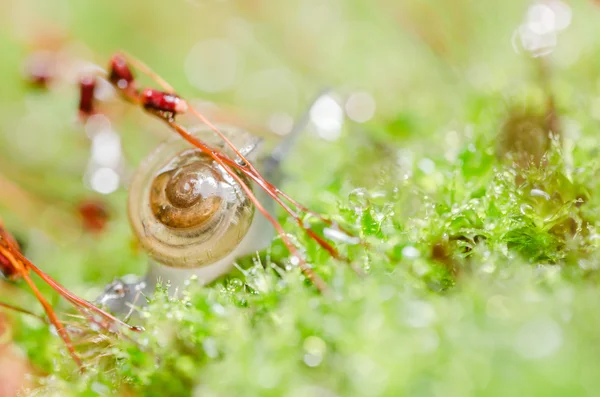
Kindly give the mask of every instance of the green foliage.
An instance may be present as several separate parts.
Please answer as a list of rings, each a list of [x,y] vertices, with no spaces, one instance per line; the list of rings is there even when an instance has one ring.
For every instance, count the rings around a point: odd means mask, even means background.
[[[256,2],[256,7],[226,2],[184,2],[180,4],[109,0],[91,3],[67,0],[63,10],[40,1],[23,2],[24,9],[37,8],[61,25],[68,9],[73,16],[68,34],[103,55],[94,60],[104,64],[110,52],[123,47],[160,71],[186,98],[201,97],[222,106],[224,111],[267,124],[273,114],[298,115],[322,87],[333,85],[338,94],[363,90],[374,96],[377,116],[365,124],[346,119],[339,139],[329,142],[310,125],[287,160],[284,190],[301,202],[344,225],[367,242],[370,248],[338,242],[339,250],[367,274],[363,278],[333,259],[279,212],[285,228],[331,291],[321,295],[289,261],[284,244],[276,238],[269,249],[238,261],[237,270],[203,289],[193,283],[171,298],[162,287],[133,316],[145,329],[144,333],[119,336],[99,334],[45,286],[41,288],[68,323],[88,371],[80,375],[56,334],[45,324],[24,316],[14,316],[13,337],[36,369],[30,395],[87,396],[416,396],[597,395],[600,388],[599,300],[600,192],[598,71],[600,46],[598,11],[592,1],[571,4],[574,23],[560,36],[554,54],[537,59],[514,51],[510,41],[527,8],[523,2],[372,1],[330,2],[333,7],[302,0]],[[143,272],[147,258],[133,246],[127,219],[125,188],[104,198],[112,219],[103,235],[74,235],[65,222],[53,223],[50,206],[67,214],[90,193],[81,182],[90,148],[81,126],[72,123],[76,106],[72,87],[59,82],[47,92],[33,92],[15,77],[27,45],[18,41],[1,15],[0,48],[7,57],[0,67],[6,97],[0,110],[0,175],[17,182],[21,189],[39,198],[40,209],[0,193],[0,216],[26,243],[26,255],[72,291],[92,301],[114,276]],[[203,38],[226,40],[239,58],[236,86],[218,93],[198,92],[183,72],[186,54]],[[167,133],[160,125],[113,102],[105,106],[123,146],[125,167],[132,169]],[[10,289],[1,298],[33,308],[38,303],[20,289]]]

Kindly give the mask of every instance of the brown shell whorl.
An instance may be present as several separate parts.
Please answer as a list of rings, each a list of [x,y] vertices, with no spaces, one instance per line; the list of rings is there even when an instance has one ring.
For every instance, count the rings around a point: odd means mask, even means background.
[[[160,174],[153,179],[150,191],[150,203],[153,215],[163,224],[172,228],[187,228],[201,225],[206,222],[217,213],[223,200],[220,194],[219,185],[222,181],[221,176],[204,161],[198,161],[177,169],[169,170]]]

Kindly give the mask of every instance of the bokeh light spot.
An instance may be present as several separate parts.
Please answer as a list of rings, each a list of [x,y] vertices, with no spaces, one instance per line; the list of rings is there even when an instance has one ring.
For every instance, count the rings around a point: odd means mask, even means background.
[[[366,92],[357,92],[350,95],[345,105],[346,113],[351,120],[361,123],[368,121],[374,116],[376,109],[376,103],[372,95]]]

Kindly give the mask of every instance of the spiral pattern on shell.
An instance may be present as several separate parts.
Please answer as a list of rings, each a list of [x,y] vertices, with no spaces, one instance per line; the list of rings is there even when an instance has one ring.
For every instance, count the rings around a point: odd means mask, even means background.
[[[181,139],[174,139],[161,145],[143,161],[132,181],[129,198],[129,217],[134,231],[142,245],[153,258],[164,265],[180,268],[193,268],[211,264],[232,252],[248,232],[254,213],[254,207],[241,187],[225,170],[208,156]],[[213,147],[219,148],[234,158],[219,141],[214,141],[210,131],[198,129],[194,134]],[[241,138],[247,139],[241,143],[252,144],[251,136],[244,131],[223,127],[223,131],[239,142]],[[249,186],[247,179],[239,175]]]

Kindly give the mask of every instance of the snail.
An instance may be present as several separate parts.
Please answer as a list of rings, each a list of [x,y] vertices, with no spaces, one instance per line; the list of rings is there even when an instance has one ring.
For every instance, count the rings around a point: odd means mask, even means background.
[[[128,208],[129,219],[134,233],[150,258],[147,274],[142,277],[130,275],[117,279],[107,287],[97,302],[108,307],[112,312],[127,312],[131,303],[140,304],[139,297],[153,292],[157,282],[169,283],[171,292],[193,276],[202,283],[206,284],[227,273],[233,266],[236,258],[264,249],[269,245],[274,235],[274,228],[261,216],[255,216],[254,206],[241,187],[224,169],[204,153],[178,138],[167,141],[154,150],[140,165],[130,184]],[[241,129],[228,126],[219,126],[220,130],[231,140],[245,158],[258,166],[262,165],[272,169],[273,157],[265,156],[261,153],[260,139]],[[206,127],[198,127],[191,132],[203,141],[233,158],[238,157]],[[271,213],[273,208],[257,188],[253,192]],[[242,174],[240,176],[248,186],[252,186]]]
[[[360,275],[365,274],[333,245],[336,236],[344,236],[347,243],[367,247],[366,243],[338,223],[306,207],[276,187],[281,182],[282,174],[280,165],[294,147],[297,139],[311,121],[310,112],[323,95],[328,95],[326,90],[315,98],[310,107],[303,113],[283,140],[268,154],[261,150],[260,139],[241,129],[229,126],[215,126],[203,116],[189,108],[204,125],[195,129],[185,128],[174,122],[175,110],[171,108],[151,111],[168,124],[180,137],[162,144],[142,162],[131,184],[129,199],[129,216],[133,231],[151,258],[147,274],[142,277],[130,275],[117,279],[107,286],[96,302],[115,313],[133,312],[132,307],[144,304],[139,297],[151,295],[159,281],[168,287],[171,294],[193,276],[204,285],[229,272],[237,258],[259,251],[269,246],[276,232],[290,253],[290,263],[299,268],[304,276],[321,292],[326,291],[328,285],[309,266],[298,248],[293,243],[273,214],[275,203],[285,211],[291,220],[334,259],[349,265],[354,272]],[[304,218],[309,216],[326,227],[323,236],[319,235]],[[260,212],[260,216],[255,216],[255,208]],[[165,98],[173,94],[161,93]]]

